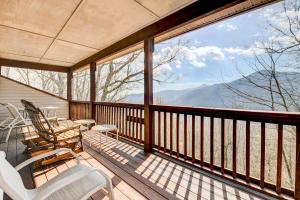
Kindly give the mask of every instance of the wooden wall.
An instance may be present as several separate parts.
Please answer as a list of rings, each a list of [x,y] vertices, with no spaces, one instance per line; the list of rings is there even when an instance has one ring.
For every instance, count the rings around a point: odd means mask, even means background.
[[[6,103],[7,102],[11,103],[17,106],[17,107],[21,107],[21,104],[20,100],[23,99],[33,102],[36,106],[40,107],[47,106],[53,106],[58,107],[57,114],[58,117],[63,117],[68,118],[68,111],[69,113],[68,107],[69,109],[68,101],[54,96],[38,90],[16,82],[3,77],[0,77],[0,102]],[[6,115],[6,111],[1,108],[0,109],[0,122]]]

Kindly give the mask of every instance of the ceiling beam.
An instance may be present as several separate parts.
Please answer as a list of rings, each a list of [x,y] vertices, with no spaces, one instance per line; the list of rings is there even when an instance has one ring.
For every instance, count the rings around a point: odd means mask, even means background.
[[[70,68],[68,67],[52,65],[40,63],[31,62],[14,60],[0,58],[0,66],[5,66],[9,67],[22,68],[32,69],[39,70],[51,71],[58,72],[62,72],[66,73],[70,71]]]
[[[154,37],[165,32],[186,24],[187,23],[200,17],[203,17],[222,10],[237,4],[246,1],[244,0],[200,0],[202,1],[197,1],[170,15],[142,29],[119,41],[106,48],[87,58],[79,62],[72,66],[71,70],[74,71],[79,69],[93,62],[97,61],[127,48],[138,43],[143,41],[144,39]]]

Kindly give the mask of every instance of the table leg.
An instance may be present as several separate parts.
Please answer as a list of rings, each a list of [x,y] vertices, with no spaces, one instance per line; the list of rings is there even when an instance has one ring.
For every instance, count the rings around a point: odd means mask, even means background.
[[[118,140],[119,136],[119,132],[117,128],[116,130],[117,138],[117,145],[119,142],[119,138]]]

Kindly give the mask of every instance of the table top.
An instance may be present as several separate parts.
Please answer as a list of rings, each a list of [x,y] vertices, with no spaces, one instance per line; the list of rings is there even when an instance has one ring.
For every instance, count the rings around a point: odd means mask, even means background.
[[[105,124],[101,125],[97,125],[93,127],[92,126],[92,130],[97,131],[101,131],[99,132],[104,131],[102,132],[107,131],[112,131],[117,130],[117,127],[115,125],[111,124]]]

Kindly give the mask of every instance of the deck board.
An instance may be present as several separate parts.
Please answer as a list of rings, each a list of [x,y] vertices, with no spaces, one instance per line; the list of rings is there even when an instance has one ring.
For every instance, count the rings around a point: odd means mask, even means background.
[[[177,163],[154,154],[145,155],[142,149],[137,146],[121,141],[118,143],[112,138],[103,136],[101,143],[102,151],[99,152],[100,141],[99,136],[92,132],[88,132],[84,139],[84,152],[79,154],[81,162],[86,165],[95,167],[105,172],[112,180],[116,199],[129,200],[134,200],[153,199],[157,200],[164,199],[222,199],[255,200],[260,198],[251,193],[244,191],[233,186],[212,178],[202,173],[191,170]],[[32,188],[40,186],[63,171],[75,165],[75,160],[69,160],[36,170],[31,170],[30,167],[25,168],[20,171],[23,181],[27,188]],[[22,143],[22,135],[13,130],[13,132],[8,143],[0,143],[0,150],[7,152],[7,158],[14,166],[28,158],[23,152],[25,147]],[[100,190],[89,198],[89,200],[104,199],[108,199],[104,190]],[[0,139],[4,140],[3,132],[1,132]],[[9,198],[5,195],[4,200]]]

